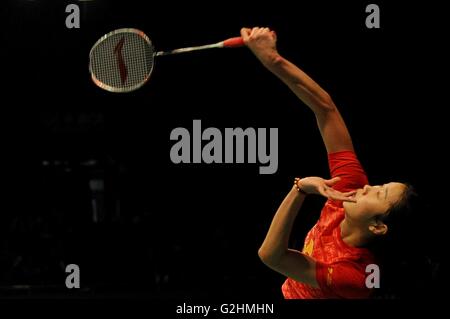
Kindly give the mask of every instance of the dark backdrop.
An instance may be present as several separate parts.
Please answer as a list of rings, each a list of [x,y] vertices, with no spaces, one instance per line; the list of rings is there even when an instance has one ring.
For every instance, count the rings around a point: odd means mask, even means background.
[[[67,1],[23,1],[2,3],[2,130],[3,192],[0,229],[1,256],[0,279],[3,296],[70,296],[76,293],[65,288],[65,264],[76,263],[81,268],[81,294],[93,297],[114,294],[130,295],[143,294],[161,299],[177,297],[250,296],[264,300],[281,300],[280,286],[284,278],[265,267],[258,259],[257,250],[264,237],[276,208],[290,187],[294,177],[310,175],[328,176],[326,154],[312,114],[283,84],[260,65],[248,49],[218,50],[158,58],[150,81],[138,91],[121,95],[102,91],[91,82],[88,70],[88,52],[99,36],[119,27],[134,27],[145,31],[159,50],[209,43],[238,35],[241,26],[269,26],[277,32],[279,52],[301,67],[331,94],[346,120],[359,156],[373,184],[394,180],[407,181],[415,185],[427,208],[415,221],[417,238],[411,242],[422,260],[434,271],[425,296],[439,298],[443,279],[444,239],[447,189],[446,184],[446,87],[443,13],[438,2],[418,5],[407,2],[376,2],[381,8],[381,29],[367,29],[364,25],[366,1],[322,1],[297,3],[223,2],[210,4],[136,1],[104,1],[78,2],[82,13],[81,29],[66,29],[65,24]],[[203,127],[279,128],[279,168],[275,175],[259,175],[256,164],[173,164],[169,157],[171,129],[181,126],[192,130],[192,119],[201,119]],[[319,198],[309,198],[297,221],[294,242],[301,243],[305,233],[314,222],[323,201]],[[104,181],[104,191],[94,194],[89,185],[90,180]],[[97,217],[93,215],[92,198],[101,206]],[[417,296],[417,292],[409,291],[408,296]]]

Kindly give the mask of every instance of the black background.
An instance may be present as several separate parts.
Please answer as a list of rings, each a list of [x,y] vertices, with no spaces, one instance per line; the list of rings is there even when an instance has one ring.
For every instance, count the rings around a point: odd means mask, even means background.
[[[414,224],[417,229],[414,244],[420,257],[424,255],[438,268],[428,291],[409,291],[408,297],[440,299],[444,278],[444,244],[447,186],[447,128],[445,110],[448,105],[447,90],[444,12],[439,1],[422,3],[376,1],[381,10],[381,29],[366,29],[365,24],[367,1],[272,2],[200,2],[84,1],[6,1],[2,6],[2,30],[1,49],[3,98],[1,105],[3,193],[1,220],[1,294],[6,298],[141,297],[159,300],[188,300],[192,298],[214,298],[221,301],[230,298],[280,301],[283,277],[266,268],[258,259],[257,251],[278,205],[290,187],[294,176],[328,176],[326,154],[312,114],[282,83],[266,70],[246,48],[207,51],[157,58],[151,79],[142,89],[128,94],[114,94],[100,90],[91,82],[88,70],[88,52],[99,36],[118,28],[131,27],[143,30],[152,40],[158,51],[210,43],[238,35],[242,26],[268,26],[277,32],[279,53],[301,67],[329,92],[346,120],[358,154],[373,184],[394,180],[407,181],[413,184],[426,204],[426,209]],[[275,175],[259,175],[257,164],[173,164],[169,158],[171,130],[179,126],[192,130],[192,119],[201,119],[203,127],[279,128],[279,167]],[[323,200],[310,198],[296,221],[295,242],[301,243],[304,234],[317,218]],[[93,177],[105,180],[105,206],[103,219],[93,223],[89,182]],[[76,292],[66,289],[64,266],[71,263],[79,264],[81,271],[81,289]],[[68,3],[79,3],[81,11],[81,29],[67,29],[65,8]]]

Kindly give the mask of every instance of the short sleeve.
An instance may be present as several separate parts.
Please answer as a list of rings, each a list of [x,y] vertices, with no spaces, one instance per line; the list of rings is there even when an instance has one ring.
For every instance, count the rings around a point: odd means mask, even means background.
[[[362,299],[371,297],[371,289],[367,288],[365,283],[366,277],[365,270],[362,266],[351,262],[345,261],[343,262],[337,262],[329,264],[318,262],[316,262],[316,279],[320,287],[326,294],[334,296],[337,298]]]
[[[329,164],[330,174],[332,178],[337,177],[341,177],[341,179],[333,188],[342,192],[345,192],[360,188],[369,183],[366,174],[356,155],[353,151],[341,151],[337,152],[328,154],[328,160]]]

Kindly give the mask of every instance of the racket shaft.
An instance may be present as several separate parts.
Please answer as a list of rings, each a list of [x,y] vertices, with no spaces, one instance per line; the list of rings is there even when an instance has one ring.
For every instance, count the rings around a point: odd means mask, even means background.
[[[244,45],[243,39],[240,37],[234,37],[236,38],[231,38],[214,44],[210,44],[206,45],[190,47],[182,48],[166,51],[160,51],[155,54],[156,56],[160,56],[177,54],[195,51],[217,48],[221,48],[228,47],[226,48],[240,47]]]

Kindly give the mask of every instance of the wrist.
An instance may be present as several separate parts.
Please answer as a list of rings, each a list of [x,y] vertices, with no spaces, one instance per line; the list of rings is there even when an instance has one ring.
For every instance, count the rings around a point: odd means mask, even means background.
[[[306,196],[307,195],[309,194],[303,190],[302,187],[301,182],[300,184],[301,179],[300,178],[296,178],[294,182],[294,188],[300,193]]]
[[[269,50],[271,51],[264,53],[266,54],[261,55],[260,59],[263,64],[269,69],[276,68],[278,67],[282,60],[282,58],[276,50]]]

